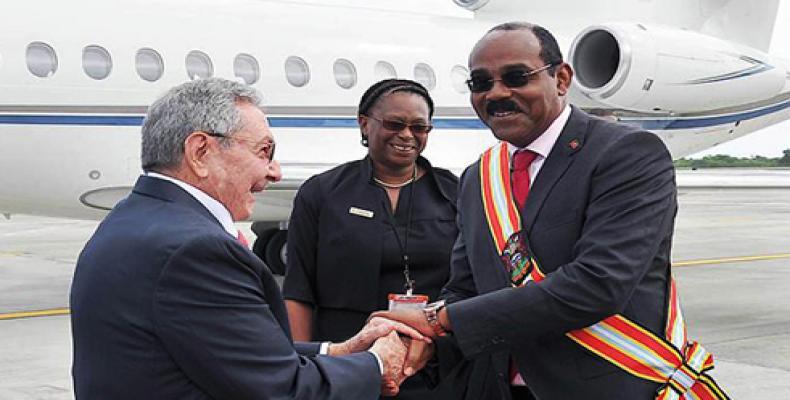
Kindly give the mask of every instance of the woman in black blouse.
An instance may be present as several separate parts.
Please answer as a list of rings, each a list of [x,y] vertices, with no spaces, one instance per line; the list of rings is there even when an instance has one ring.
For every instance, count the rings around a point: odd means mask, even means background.
[[[410,80],[389,79],[376,83],[365,92],[360,102],[358,116],[363,145],[369,149],[364,159],[346,163],[309,179],[300,189],[295,199],[288,232],[288,266],[283,288],[294,340],[341,341],[352,336],[363,326],[370,312],[388,308],[388,294],[405,294],[406,274],[414,283],[414,293],[427,295],[434,302],[448,277],[450,252],[458,231],[455,226],[457,178],[447,170],[432,167],[420,154],[424,150],[432,126],[433,102],[426,89],[418,83]],[[422,398],[428,391],[418,374],[403,383],[398,398]]]

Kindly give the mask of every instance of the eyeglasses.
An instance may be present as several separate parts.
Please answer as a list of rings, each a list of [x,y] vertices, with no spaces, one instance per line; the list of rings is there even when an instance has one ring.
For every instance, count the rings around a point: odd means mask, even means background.
[[[256,156],[267,160],[271,162],[274,160],[275,147],[275,142],[269,140],[261,143],[250,139],[240,138],[233,136],[226,136],[228,135],[214,132],[201,131],[209,136],[217,138],[221,138],[229,140],[235,140],[240,142],[244,142],[252,144],[251,150]]]
[[[418,123],[410,124],[399,121],[386,119],[381,119],[366,115],[364,116],[377,121],[387,130],[395,132],[400,132],[409,127],[412,133],[419,134],[426,134],[430,132],[433,128],[433,126],[429,124]]]
[[[494,82],[500,81],[509,88],[515,88],[524,86],[529,83],[531,76],[557,65],[557,63],[549,63],[537,69],[528,71],[524,70],[514,70],[508,71],[502,74],[500,79],[494,79],[490,77],[480,76],[482,77],[472,77],[465,82],[472,93],[479,93],[488,91],[492,89],[494,85]]]

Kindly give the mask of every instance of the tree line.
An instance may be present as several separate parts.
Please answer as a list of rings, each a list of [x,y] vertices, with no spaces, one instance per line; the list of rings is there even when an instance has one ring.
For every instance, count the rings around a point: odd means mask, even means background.
[[[770,158],[761,156],[745,157],[734,157],[722,154],[706,156],[700,159],[681,158],[674,162],[676,168],[720,168],[724,167],[757,168],[790,167],[790,149],[785,149],[782,157]]]

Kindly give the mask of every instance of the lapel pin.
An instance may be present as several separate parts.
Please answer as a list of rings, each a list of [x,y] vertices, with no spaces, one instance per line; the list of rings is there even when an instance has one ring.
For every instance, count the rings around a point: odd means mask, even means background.
[[[349,213],[353,215],[355,215],[366,218],[373,218],[374,214],[374,212],[372,211],[359,208],[355,207],[350,207],[349,209]]]
[[[580,148],[581,147],[581,143],[579,139],[572,139],[568,144],[569,148],[574,151]]]

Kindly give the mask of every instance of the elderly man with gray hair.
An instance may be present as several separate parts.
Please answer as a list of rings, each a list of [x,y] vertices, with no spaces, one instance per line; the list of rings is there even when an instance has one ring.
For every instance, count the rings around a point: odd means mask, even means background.
[[[268,268],[243,244],[233,223],[251,216],[255,193],[281,178],[279,164],[273,159],[275,143],[254,88],[223,79],[207,79],[185,83],[170,90],[151,106],[142,128],[142,164],[145,174],[138,179],[131,194],[117,205],[96,230],[79,257],[71,290],[72,329],[74,349],[73,372],[75,394],[78,399],[281,399],[371,399],[398,392],[392,381],[400,372],[406,351],[396,332],[421,340],[428,340],[407,326],[375,318],[350,340],[339,344],[293,343],[280,290]]]

